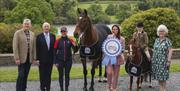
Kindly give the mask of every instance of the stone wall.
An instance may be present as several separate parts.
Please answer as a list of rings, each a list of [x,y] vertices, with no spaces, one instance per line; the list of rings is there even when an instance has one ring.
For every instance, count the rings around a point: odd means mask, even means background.
[[[13,54],[0,54],[0,66],[8,66],[15,65],[14,62]],[[173,49],[173,54],[172,59],[180,59],[180,49]],[[75,54],[75,58],[74,56],[75,60],[75,63],[80,63],[79,54]],[[125,56],[125,58],[126,58],[126,57]]]

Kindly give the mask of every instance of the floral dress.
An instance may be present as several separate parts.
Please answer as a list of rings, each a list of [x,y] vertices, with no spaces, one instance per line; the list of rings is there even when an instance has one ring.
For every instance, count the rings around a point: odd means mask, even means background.
[[[169,77],[169,67],[167,66],[168,56],[168,49],[171,48],[172,48],[172,44],[170,40],[171,39],[166,38],[163,40],[161,42],[159,38],[158,38],[155,40],[153,53],[152,60],[152,71],[153,75],[152,73],[154,79],[157,80],[167,80]]]

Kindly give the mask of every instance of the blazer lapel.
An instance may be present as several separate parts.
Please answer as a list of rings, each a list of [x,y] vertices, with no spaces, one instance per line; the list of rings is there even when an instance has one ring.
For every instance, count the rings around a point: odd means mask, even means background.
[[[53,36],[50,32],[50,48],[54,47],[53,46]]]
[[[45,44],[47,51],[48,49],[47,42],[46,41],[44,33],[42,33],[42,36],[41,34],[43,42]]]
[[[27,38],[25,33],[24,30],[21,30],[23,38],[23,40],[24,38],[27,45]]]

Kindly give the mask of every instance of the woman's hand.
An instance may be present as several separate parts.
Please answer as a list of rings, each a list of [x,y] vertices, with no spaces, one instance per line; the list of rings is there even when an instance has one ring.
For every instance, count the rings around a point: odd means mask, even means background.
[[[171,65],[171,61],[168,61],[167,64],[167,66],[170,66]]]

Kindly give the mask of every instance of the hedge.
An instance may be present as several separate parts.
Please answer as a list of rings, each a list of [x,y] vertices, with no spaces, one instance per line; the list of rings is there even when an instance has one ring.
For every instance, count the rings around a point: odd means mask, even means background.
[[[162,24],[166,25],[169,30],[168,36],[171,40],[174,48],[179,48],[180,46],[180,34],[179,36],[180,30],[180,19],[178,15],[176,14],[175,10],[168,8],[153,8],[133,15],[127,19],[122,22],[121,25],[122,29],[122,33],[126,39],[126,43],[128,43],[128,42],[132,36],[135,31],[137,31],[135,27],[136,23],[139,22],[143,22],[144,26],[144,30],[148,33],[149,41],[149,46],[152,47],[154,43],[155,39],[155,38],[159,37],[156,35],[157,27],[161,24]]]
[[[16,31],[22,28],[22,24],[16,24],[18,23],[14,24],[10,24],[0,23],[0,53],[12,53],[12,41],[15,31]],[[30,29],[34,32],[35,32],[36,35],[40,33],[41,31],[42,33],[42,30],[41,25],[33,25],[32,29]],[[53,27],[51,32],[55,33],[55,32],[58,30]]]

